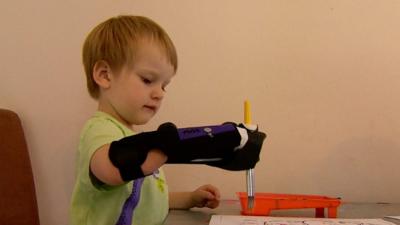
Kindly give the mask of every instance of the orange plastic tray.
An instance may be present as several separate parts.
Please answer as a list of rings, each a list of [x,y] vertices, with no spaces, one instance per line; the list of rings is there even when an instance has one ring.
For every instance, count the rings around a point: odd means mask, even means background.
[[[242,209],[241,214],[244,215],[268,216],[271,210],[288,209],[296,209],[311,208],[315,208],[315,217],[322,218],[324,217],[324,209],[327,208],[328,214],[328,218],[337,218],[337,208],[341,202],[339,198],[333,198],[325,196],[313,195],[280,194],[264,193],[255,193],[254,200],[254,205],[253,209],[247,209],[247,201],[248,201],[246,192],[238,192],[237,195],[239,197]]]

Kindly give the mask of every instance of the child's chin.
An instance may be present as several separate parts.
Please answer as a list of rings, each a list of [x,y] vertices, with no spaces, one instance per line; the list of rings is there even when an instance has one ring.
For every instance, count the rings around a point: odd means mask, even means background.
[[[143,125],[147,123],[151,120],[152,117],[153,119],[153,114],[152,116],[148,116],[140,118],[136,121],[135,122],[134,124],[139,125]]]

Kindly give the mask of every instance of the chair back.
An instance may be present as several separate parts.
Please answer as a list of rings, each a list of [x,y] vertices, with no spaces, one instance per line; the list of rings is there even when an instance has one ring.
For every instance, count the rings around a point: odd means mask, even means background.
[[[33,176],[29,154],[26,141],[20,119],[16,113],[5,109],[0,109],[0,225],[39,225],[38,209]]]

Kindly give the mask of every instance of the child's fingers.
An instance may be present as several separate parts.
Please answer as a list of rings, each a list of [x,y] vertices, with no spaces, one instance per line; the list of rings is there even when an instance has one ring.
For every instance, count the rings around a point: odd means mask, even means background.
[[[205,190],[201,190],[199,193],[201,199],[201,207],[216,208],[219,204],[219,198],[216,197],[215,194],[209,191]]]
[[[218,200],[211,200],[207,202],[205,206],[212,209],[217,207],[219,206],[219,202],[221,201]]]
[[[197,207],[201,207],[216,208],[219,204],[220,194],[218,189],[212,185],[207,184],[209,185],[204,185],[200,187],[193,192],[193,198],[195,202],[194,205]]]
[[[209,194],[207,198],[210,199],[220,199],[220,194],[219,189],[212,185],[208,184],[206,185],[204,185],[199,188],[199,189],[204,191],[208,193],[209,193]]]
[[[215,208],[219,206],[220,198],[220,194],[219,189],[212,185],[207,185],[201,186],[199,189],[203,198],[203,206],[210,208]]]

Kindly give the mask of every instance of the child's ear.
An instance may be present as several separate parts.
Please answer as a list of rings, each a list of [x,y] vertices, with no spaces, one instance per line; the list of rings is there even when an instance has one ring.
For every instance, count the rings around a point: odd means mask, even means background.
[[[93,68],[93,74],[92,72],[93,79],[97,84],[99,87],[103,88],[107,88],[110,86],[111,76],[112,71],[109,65],[106,61],[102,60],[96,62]]]

